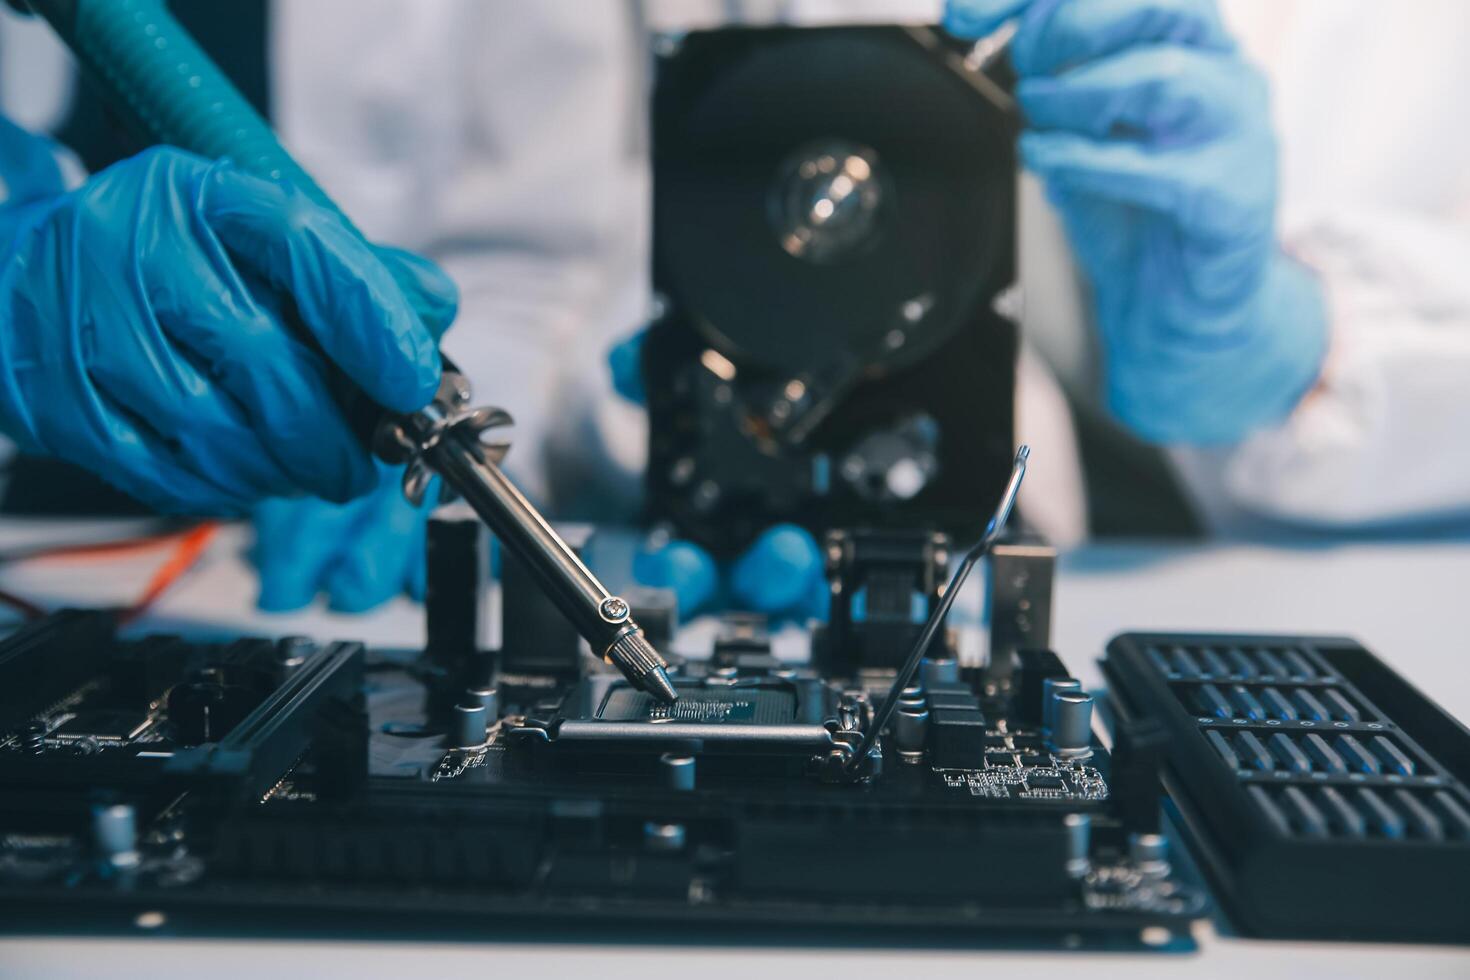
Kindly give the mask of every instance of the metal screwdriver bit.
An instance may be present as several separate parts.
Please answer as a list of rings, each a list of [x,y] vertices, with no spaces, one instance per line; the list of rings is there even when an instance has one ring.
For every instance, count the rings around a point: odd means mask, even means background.
[[[509,415],[496,409],[468,408],[469,384],[447,363],[438,394],[430,405],[414,414],[388,416],[379,426],[374,442],[378,456],[392,463],[407,463],[403,491],[412,501],[421,501],[435,472],[470,505],[503,544],[525,563],[543,590],[602,659],[616,667],[633,686],[668,704],[679,697],[667,674],[668,665],[644,635],[625,600],[609,592],[498,467],[508,447],[503,443],[485,443],[481,438],[490,430],[510,422]]]

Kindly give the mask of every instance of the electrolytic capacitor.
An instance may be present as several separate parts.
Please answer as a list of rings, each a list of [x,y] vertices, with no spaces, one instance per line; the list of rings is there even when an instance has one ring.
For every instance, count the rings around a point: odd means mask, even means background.
[[[684,848],[688,836],[684,824],[649,821],[644,823],[644,841],[647,849],[656,852],[675,852]]]
[[[276,642],[276,662],[277,682],[283,684],[291,678],[301,666],[305,664],[307,658],[316,652],[316,643],[309,638],[302,636],[286,636]]]
[[[1168,858],[1168,840],[1160,833],[1135,833],[1128,836],[1128,850],[1130,859],[1142,873],[1156,877],[1166,877],[1171,869]]]
[[[1067,835],[1067,852],[1066,869],[1068,874],[1074,878],[1083,878],[1090,870],[1090,846],[1091,818],[1088,814],[1073,813],[1065,815],[1063,822]]]
[[[138,865],[136,813],[134,806],[119,803],[95,806],[92,810],[92,824],[94,845],[102,858],[119,868]]]
[[[695,757],[666,753],[659,757],[659,766],[667,788],[684,791],[693,790],[696,784],[696,762]]]
[[[452,713],[451,737],[454,745],[460,748],[473,748],[484,744],[487,739],[487,711],[485,705],[476,702],[456,704]]]
[[[1043,680],[1041,694],[1042,700],[1041,713],[1043,730],[1050,732],[1054,725],[1054,696],[1056,692],[1069,690],[1076,691],[1081,690],[1081,682],[1075,678],[1067,677],[1056,678],[1048,677]]]
[[[473,704],[477,703],[485,708],[487,723],[492,724],[499,719],[500,714],[498,686],[490,685],[479,687],[472,687],[466,690],[465,697],[466,703]]]
[[[916,705],[907,705],[901,701],[893,719],[892,728],[896,748],[902,753],[909,754],[923,753],[927,739],[930,714],[926,705],[922,701]]]
[[[935,687],[940,685],[957,683],[960,679],[959,661],[953,657],[933,658],[925,657],[920,664],[919,677],[924,687]]]
[[[1052,749],[1058,756],[1073,757],[1091,755],[1091,725],[1094,700],[1091,695],[1079,690],[1063,690],[1053,694],[1053,725],[1050,741]]]

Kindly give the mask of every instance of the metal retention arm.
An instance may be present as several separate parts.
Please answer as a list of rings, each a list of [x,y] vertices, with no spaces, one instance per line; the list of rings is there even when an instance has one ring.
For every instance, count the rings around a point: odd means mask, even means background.
[[[1030,451],[1028,446],[1022,444],[1016,455],[1012,472],[997,508],[980,540],[969,550],[952,576],[943,594],[931,613],[918,640],[898,673],[884,701],[877,711],[849,765],[853,770],[861,765],[881,732],[891,719],[904,690],[911,682],[922,660],[942,626],[960,590],[973,568],[989,551],[1005,528],[1023,480]]]

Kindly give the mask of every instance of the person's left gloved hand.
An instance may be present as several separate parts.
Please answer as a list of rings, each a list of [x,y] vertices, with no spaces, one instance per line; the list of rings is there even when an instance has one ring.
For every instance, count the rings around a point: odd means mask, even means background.
[[[1019,79],[1016,94],[1029,128],[1020,141],[1024,164],[1043,178],[1095,293],[1110,408],[1142,437],[1162,443],[1227,444],[1284,419],[1318,379],[1326,349],[1326,317],[1320,286],[1310,273],[1280,252],[1275,235],[1277,156],[1265,81],[1240,55],[1212,0],[949,0],[944,26],[959,37],[982,38],[1013,17],[1019,19],[1010,54]]]
[[[809,531],[792,524],[777,524],[765,530],[735,561],[718,564],[706,549],[690,541],[654,539],[634,557],[634,578],[643,585],[672,589],[677,596],[679,615],[685,618],[715,604],[756,611],[780,619],[826,619],[829,601],[822,553]]]
[[[690,616],[718,601],[783,619],[827,618],[828,593],[824,575],[825,563],[820,549],[809,531],[792,524],[780,524],[767,529],[735,561],[720,565],[704,548],[688,540],[655,538],[634,557],[634,578],[643,585],[674,590],[681,618]],[[610,350],[608,358],[616,391],[637,405],[645,402],[641,365],[641,346],[645,335],[641,332]]]
[[[380,480],[376,490],[345,504],[335,504],[316,498],[270,499],[257,506],[252,516],[257,537],[252,555],[260,577],[259,607],[266,612],[287,612],[309,605],[324,591],[332,610],[348,613],[363,613],[405,592],[419,600],[423,599],[426,569],[425,556],[427,515],[437,492],[437,478],[420,507],[410,504],[401,490],[402,468],[379,464]]]
[[[267,612],[290,612],[311,604],[321,592],[326,594],[330,609],[347,613],[364,613],[405,592],[418,601],[424,597],[426,573],[426,532],[429,512],[438,496],[440,483],[436,477],[420,506],[409,504],[401,489],[403,467],[378,464],[378,486],[366,495],[340,505],[312,497],[268,499],[251,512],[256,538],[251,554],[259,576],[258,607]],[[410,252],[381,246],[375,249],[382,260],[410,273],[416,288],[407,299],[436,339],[441,339],[457,312],[457,292],[453,284],[435,264]]]

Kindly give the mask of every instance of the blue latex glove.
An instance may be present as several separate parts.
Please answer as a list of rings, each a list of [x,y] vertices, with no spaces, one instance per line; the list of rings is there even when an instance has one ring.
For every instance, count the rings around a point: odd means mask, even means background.
[[[441,371],[435,340],[380,258],[341,218],[288,188],[173,149],[158,148],[117,164],[73,191],[0,208],[0,228],[10,233],[0,249],[0,426],[22,445],[92,469],[126,492],[164,511],[237,515],[262,498],[303,493],[343,501],[373,489],[378,469],[337,408],[325,383],[324,361],[285,325],[281,311],[289,307],[320,348],[375,400],[396,410],[413,411],[432,398]],[[0,143],[33,138],[7,126]]]
[[[634,578],[644,585],[672,589],[676,594],[681,618],[714,606],[753,610],[780,619],[826,619],[829,602],[822,552],[809,532],[793,524],[779,524],[766,529],[739,558],[721,567],[703,547],[685,540],[660,541],[656,538],[634,557]]]
[[[404,592],[422,601],[426,575],[426,532],[429,512],[440,491],[438,478],[432,482],[422,504],[416,507],[406,501],[401,488],[403,468],[378,464],[377,484],[370,493],[341,505],[311,497],[267,500],[254,509],[255,546],[251,554],[261,582],[257,605],[266,612],[288,612],[307,606],[325,591],[330,609],[346,613],[366,612]],[[406,296],[436,341],[447,330],[458,308],[454,285],[434,264],[414,254],[379,246],[376,250],[383,262],[396,263],[418,286]]]
[[[346,613],[363,613],[404,592],[421,601],[424,593],[427,514],[438,492],[437,477],[419,508],[408,503],[401,490],[402,467],[379,466],[379,486],[367,495],[339,506],[316,498],[267,500],[254,511],[256,542],[252,556],[260,576],[259,608],[269,612],[292,611],[312,603],[320,591],[327,593],[330,609]]]
[[[0,116],[0,251],[13,239],[21,224],[31,219],[32,210],[24,205],[37,205],[65,193],[65,185],[57,163],[54,143],[18,127]]]
[[[1265,81],[1241,58],[1212,0],[950,0],[944,25],[959,37],[983,37],[1009,18],[1019,18],[1010,53],[1020,79],[1016,95],[1030,126],[1020,142],[1024,164],[1043,178],[1095,293],[1110,408],[1143,438],[1165,443],[1224,444],[1286,418],[1320,374],[1326,347],[1326,311],[1317,280],[1280,251],[1275,236],[1277,157]]]
[[[634,557],[634,579],[647,586],[672,589],[677,595],[680,615],[685,618],[717,603],[743,608],[780,618],[827,618],[828,597],[822,552],[810,533],[796,525],[782,524],[767,529],[740,557],[722,568],[705,549],[691,541],[654,539]],[[639,405],[645,401],[640,357],[644,334],[640,332],[612,349],[607,356],[616,392]]]

